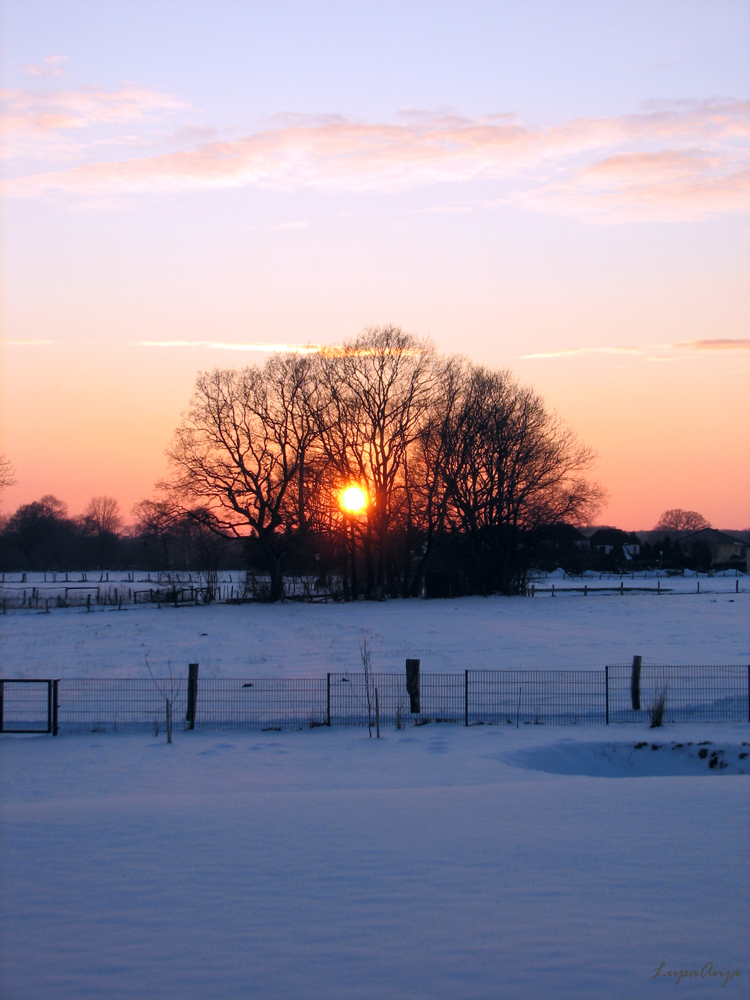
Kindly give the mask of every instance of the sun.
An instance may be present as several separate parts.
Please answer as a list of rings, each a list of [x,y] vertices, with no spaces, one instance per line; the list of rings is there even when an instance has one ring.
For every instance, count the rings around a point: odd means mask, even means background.
[[[365,509],[368,503],[368,498],[367,493],[359,486],[355,484],[346,487],[341,491],[339,499],[340,505],[343,511],[351,514],[360,512]]]

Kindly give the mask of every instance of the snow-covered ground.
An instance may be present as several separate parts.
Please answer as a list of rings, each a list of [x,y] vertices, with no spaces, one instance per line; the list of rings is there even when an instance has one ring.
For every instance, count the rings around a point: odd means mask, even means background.
[[[146,736],[0,737],[2,771],[0,979],[7,1000],[217,1000],[306,998],[464,1000],[546,998],[634,1000],[675,979],[652,978],[658,969],[699,973],[679,984],[690,997],[712,998],[724,980],[711,971],[741,973],[726,984],[726,996],[746,996],[750,974],[750,808],[750,726],[701,724],[654,731],[640,726],[551,728],[543,727],[424,727],[368,739],[366,729],[317,730],[294,733],[176,733],[174,745]]]
[[[747,996],[750,908],[750,724],[690,724],[650,730],[642,726],[422,726],[369,739],[366,727],[292,732],[175,732],[174,743],[142,735],[0,736],[0,985],[8,1000],[205,1000],[312,998],[438,1000],[541,997],[626,1000],[649,995],[656,971],[740,971],[725,989]],[[600,667],[641,653],[645,663],[750,663],[750,595],[722,578],[715,593],[591,595],[314,605],[131,606],[8,612],[0,617],[1,674],[6,677],[147,676],[146,656],[157,675],[199,661],[202,676],[311,676],[339,670],[361,671],[359,642],[370,639],[374,670],[403,671],[405,657],[420,657],[423,671],[461,671],[467,667]],[[700,974],[680,983],[693,997],[711,997],[724,979]]]
[[[150,592],[176,587],[194,594],[203,584],[203,577],[197,572],[97,571],[83,572],[36,572],[0,574],[0,600],[8,598],[8,608],[32,597],[32,603],[48,600],[51,610],[56,610],[59,597],[73,605],[85,604],[87,595],[91,595],[91,604],[97,603],[97,593],[103,602],[133,603],[134,599],[147,600]],[[560,568],[552,572],[532,574],[529,583],[538,592],[563,591],[571,594],[586,588],[590,596],[622,588],[626,591],[638,590],[651,592],[682,593],[708,592],[715,593],[746,592],[750,590],[748,575],[736,570],[725,570],[709,574],[686,570],[680,573],[656,570],[617,574],[588,571],[579,576],[570,576]],[[235,570],[218,572],[216,583],[219,600],[239,598],[249,586],[246,572]],[[307,592],[325,599],[325,591],[318,591],[314,578],[288,578],[285,583],[287,593],[301,595]],[[259,576],[256,583],[268,586],[271,581]]]
[[[154,605],[64,609],[49,613],[13,610],[0,617],[0,674],[7,677],[147,677],[146,656],[157,675],[185,674],[189,662],[199,662],[202,677],[318,676],[327,672],[361,670],[359,644],[364,637],[371,640],[373,670],[403,671],[406,657],[420,658],[423,672],[508,668],[602,668],[606,663],[629,662],[634,654],[642,655],[645,663],[707,664],[750,663],[750,592],[734,593],[734,579],[720,578],[710,583],[726,585],[725,592],[660,595],[644,594],[518,598],[468,598],[445,600],[342,604],[256,604],[171,607]]]

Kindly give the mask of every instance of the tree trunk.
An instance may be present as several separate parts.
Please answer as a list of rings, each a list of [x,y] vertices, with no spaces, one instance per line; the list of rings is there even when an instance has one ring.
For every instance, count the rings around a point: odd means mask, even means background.
[[[366,529],[363,542],[366,572],[366,584],[365,595],[367,600],[372,600],[375,592],[375,571],[372,553],[372,524],[368,517]]]
[[[260,539],[265,562],[271,578],[270,599],[273,602],[284,600],[284,592],[282,562],[281,556],[275,552],[270,541],[266,533],[262,533]]]

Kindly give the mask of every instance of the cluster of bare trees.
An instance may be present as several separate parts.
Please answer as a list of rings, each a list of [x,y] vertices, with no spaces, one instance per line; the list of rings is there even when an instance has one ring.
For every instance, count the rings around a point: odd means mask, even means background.
[[[36,501],[21,506],[0,527],[0,565],[4,570],[14,568],[46,570],[65,567],[90,568],[108,566],[116,557],[122,523],[118,501],[112,497],[100,496],[92,498],[82,516],[69,518],[66,503],[49,493]]]
[[[601,503],[602,491],[587,478],[594,456],[530,388],[519,385],[508,371],[491,371],[460,358],[440,356],[432,345],[392,327],[370,328],[342,347],[316,353],[276,354],[262,366],[200,373],[188,411],[169,449],[170,477],[159,485],[160,499],[144,502],[143,515],[190,518],[219,535],[249,539],[271,580],[271,599],[284,597],[284,573],[292,562],[306,559],[321,572],[326,568],[344,574],[350,596],[356,597],[358,567],[365,597],[419,594],[428,573],[445,573],[461,581],[460,592],[516,592],[523,587],[535,544],[551,524],[587,522]],[[369,501],[360,513],[341,509],[341,492],[352,483],[360,486]]]
[[[710,522],[702,515],[696,511],[684,510],[680,508],[671,508],[662,514],[654,530],[659,531],[683,531],[694,532],[711,527]]]

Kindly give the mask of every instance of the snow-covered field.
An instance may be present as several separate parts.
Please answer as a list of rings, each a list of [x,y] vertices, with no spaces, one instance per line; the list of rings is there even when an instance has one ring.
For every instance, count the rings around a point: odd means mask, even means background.
[[[202,676],[315,676],[331,672],[361,670],[359,643],[370,638],[375,671],[403,671],[406,657],[420,658],[423,672],[505,668],[602,668],[606,663],[627,662],[636,654],[644,656],[644,663],[750,663],[750,592],[733,593],[734,580],[719,579],[728,588],[723,592],[672,595],[540,596],[533,598],[467,598],[447,600],[315,605],[294,603],[161,607],[151,605],[57,610],[48,614],[31,610],[9,612],[0,617],[0,675],[22,677],[147,677],[146,656],[157,675],[185,674],[189,662],[199,662]]]
[[[10,1000],[205,1000],[312,998],[430,1000],[557,998],[635,1000],[674,978],[652,978],[658,968],[699,973],[679,984],[691,997],[712,997],[725,979],[700,971],[740,972],[726,984],[727,995],[746,996],[750,979],[750,724],[693,724],[650,730],[642,726],[423,726],[368,739],[367,728],[305,730],[300,732],[177,732],[170,746],[162,735],[0,736],[0,994]],[[202,676],[301,676],[361,668],[359,642],[371,639],[374,669],[403,671],[405,657],[419,657],[424,671],[455,671],[470,667],[600,667],[641,653],[645,663],[750,663],[750,596],[722,579],[724,592],[662,595],[558,596],[314,605],[133,606],[10,612],[0,617],[1,671],[5,677],[147,676],[145,656],[157,674],[200,662]]]
[[[750,772],[750,726],[729,725],[674,726],[657,734],[639,726],[554,730],[544,727],[424,727],[369,740],[365,729],[222,735],[200,732],[176,734],[174,745],[147,736],[0,737],[3,803],[0,852],[2,995],[10,1000],[227,1000],[301,998],[460,1000],[547,998],[638,1000],[674,978],[652,978],[658,969],[706,972],[679,983],[685,996],[715,997],[724,980],[709,971],[741,973],[726,984],[726,996],[746,996],[750,977],[749,824]]]

